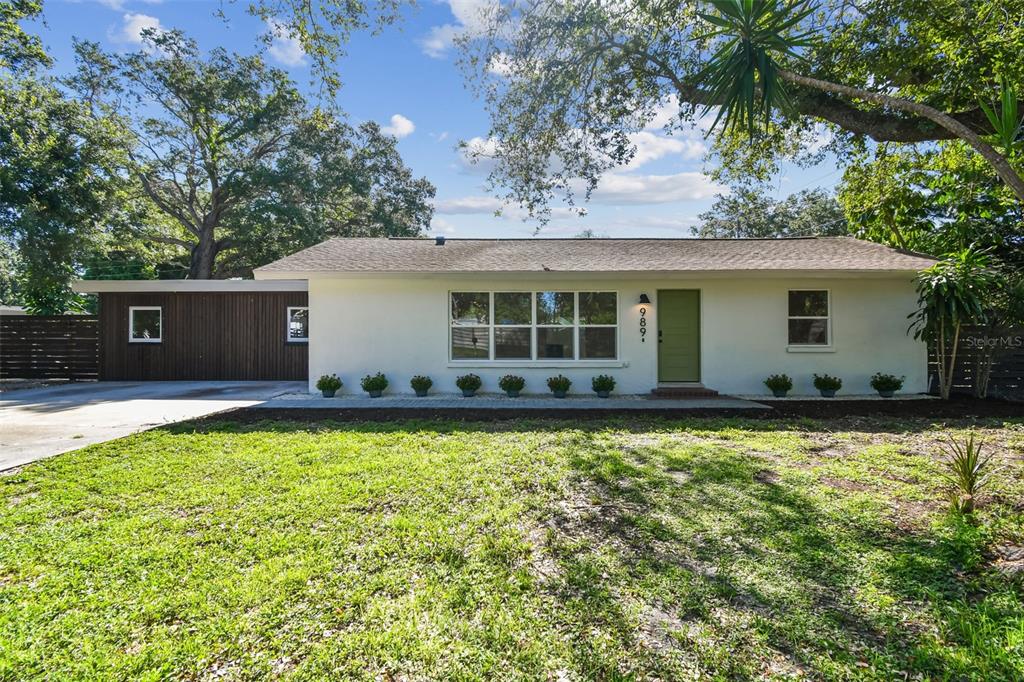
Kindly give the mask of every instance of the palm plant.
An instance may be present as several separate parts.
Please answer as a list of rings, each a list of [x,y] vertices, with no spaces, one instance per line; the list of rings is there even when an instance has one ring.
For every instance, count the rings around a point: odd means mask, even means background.
[[[715,106],[721,106],[715,124],[724,119],[727,129],[745,129],[752,138],[761,125],[768,127],[773,107],[785,113],[792,108],[788,85],[853,99],[901,111],[928,119],[968,144],[983,157],[1019,199],[1024,203],[1024,181],[1008,160],[1009,150],[1002,154],[972,129],[952,116],[921,102],[803,75],[790,70],[785,65],[802,63],[801,49],[810,45],[812,33],[802,23],[818,9],[812,0],[708,0],[715,11],[698,15],[713,27],[708,36],[721,42],[706,66],[697,78],[697,82],[709,84],[705,114]],[[1005,94],[998,118],[992,108],[991,122],[1000,141],[1019,129],[1015,100]]]
[[[975,510],[977,495],[990,479],[993,472],[991,465],[992,454],[982,456],[982,442],[976,441],[973,433],[962,443],[950,438],[947,447],[949,458],[945,461],[948,469],[946,476],[952,487],[951,500],[954,510],[964,514],[971,514]]]
[[[914,337],[930,342],[935,349],[941,398],[946,399],[950,396],[961,331],[964,325],[985,322],[985,300],[991,293],[996,276],[989,268],[988,257],[968,248],[940,262],[918,274],[917,287],[919,310],[911,315]]]

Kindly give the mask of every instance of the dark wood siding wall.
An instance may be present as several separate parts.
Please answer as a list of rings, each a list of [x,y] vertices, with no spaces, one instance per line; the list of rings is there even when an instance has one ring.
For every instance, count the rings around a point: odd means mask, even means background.
[[[105,380],[306,380],[308,372],[308,344],[286,342],[287,307],[292,306],[307,306],[307,292],[250,292],[204,293],[100,293],[100,379]],[[129,306],[160,306],[162,310],[162,343],[129,343]]]

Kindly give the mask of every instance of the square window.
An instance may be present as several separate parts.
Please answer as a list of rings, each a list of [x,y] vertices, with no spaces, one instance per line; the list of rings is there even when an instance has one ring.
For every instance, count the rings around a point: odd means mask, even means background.
[[[579,297],[579,324],[584,325],[615,325],[617,321],[617,295],[613,292],[580,292]]]
[[[309,337],[309,309],[306,307],[288,307],[288,323],[287,336],[286,340],[290,342],[307,342]]]
[[[829,313],[828,292],[823,290],[819,291],[801,291],[789,291],[789,317],[828,317]]]
[[[580,358],[585,360],[592,359],[616,359],[616,327],[582,327],[580,331]]]
[[[798,318],[789,320],[789,332],[788,337],[790,345],[828,345],[828,318]]]
[[[494,302],[495,312],[494,321],[495,325],[528,325],[532,324],[531,313],[531,294],[527,292],[500,292],[494,294]]]
[[[574,321],[574,296],[572,292],[538,292],[537,297],[537,315],[536,324],[541,325],[572,325]]]
[[[159,343],[162,339],[162,308],[153,306],[144,307],[130,307],[129,312],[130,342],[141,343]]]
[[[537,359],[574,359],[573,327],[538,327],[537,332]]]
[[[531,359],[531,329],[527,327],[505,327],[497,326],[494,331],[495,335],[495,359]]]
[[[451,293],[451,325],[465,326],[490,325],[489,308],[489,294],[485,292],[479,293],[460,293]]]
[[[488,327],[472,327],[454,326],[451,331],[451,359],[488,359],[490,355],[490,331]]]

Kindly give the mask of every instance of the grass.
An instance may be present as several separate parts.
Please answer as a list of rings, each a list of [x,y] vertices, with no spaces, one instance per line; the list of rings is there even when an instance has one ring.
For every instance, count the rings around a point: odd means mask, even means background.
[[[383,424],[216,423],[170,427],[91,447],[0,476],[0,679],[544,679],[1024,679],[1024,599],[1021,584],[994,565],[999,547],[1024,544],[1024,422],[975,424],[1001,465],[972,525],[948,513],[938,454],[945,434],[963,435],[965,426],[860,419],[841,422],[654,421],[650,422],[470,424],[415,422]]]

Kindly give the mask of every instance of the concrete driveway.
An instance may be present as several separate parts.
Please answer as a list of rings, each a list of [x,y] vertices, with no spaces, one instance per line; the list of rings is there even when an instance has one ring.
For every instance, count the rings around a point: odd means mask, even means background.
[[[162,425],[236,408],[255,405],[283,393],[303,392],[307,389],[304,382],[247,381],[230,382],[111,382],[85,383],[17,390],[0,394],[0,471],[54,455]]]

